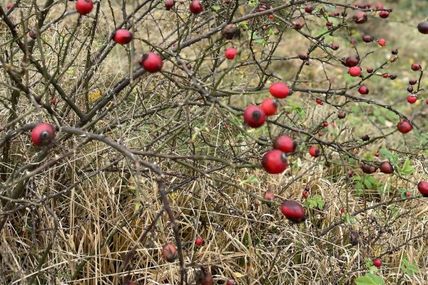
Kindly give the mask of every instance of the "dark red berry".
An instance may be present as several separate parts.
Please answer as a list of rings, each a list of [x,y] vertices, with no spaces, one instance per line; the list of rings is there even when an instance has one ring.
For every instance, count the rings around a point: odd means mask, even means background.
[[[265,98],[260,105],[261,110],[262,109],[266,116],[271,116],[276,114],[277,112],[278,104],[275,99],[269,98]]]
[[[366,13],[361,11],[357,11],[354,15],[353,18],[354,22],[358,24],[361,24],[367,22],[367,15]]]
[[[403,119],[397,124],[397,128],[401,133],[405,134],[411,131],[413,128],[412,124],[407,120]]]
[[[202,12],[204,10],[203,6],[200,1],[201,0],[192,0],[192,1],[189,6],[189,8],[190,12],[194,14],[198,14]]]
[[[420,64],[416,63],[414,63],[411,65],[411,69],[414,71],[418,71],[422,69],[420,68],[422,68]]]
[[[280,210],[283,215],[288,219],[293,222],[298,223],[303,222],[305,219],[305,211],[301,204],[296,201],[292,200],[284,200],[280,206]]]
[[[428,181],[420,181],[417,186],[419,191],[422,195],[422,196],[427,197],[428,197]]]
[[[424,34],[428,34],[428,22],[422,22],[420,23],[419,23],[417,27],[420,33]]]
[[[380,258],[375,258],[373,261],[373,265],[378,268],[380,268],[382,266],[382,262]]]
[[[374,39],[374,37],[370,35],[363,35],[362,38],[363,41],[367,43],[372,42]]]
[[[266,171],[271,174],[279,174],[286,170],[288,166],[287,157],[286,159],[286,154],[279,150],[275,149],[267,152],[263,155],[262,161],[262,165],[265,170]]]
[[[153,52],[149,52],[149,53],[144,54],[140,62],[140,65],[147,71],[151,73],[159,72],[162,68],[163,64],[163,60],[162,60],[161,56]]]
[[[117,29],[115,33],[113,39],[116,43],[123,45],[127,44],[133,39],[133,35],[132,34],[129,30],[125,29]]]
[[[381,163],[379,168],[381,172],[386,174],[390,174],[394,172],[394,169],[392,165],[389,161],[385,161]]]
[[[358,90],[359,93],[363,95],[365,95],[369,93],[369,90],[367,86],[363,85],[361,85]]]
[[[310,146],[309,150],[309,154],[313,157],[318,157],[320,155],[320,151],[317,146],[313,145],[311,146]]]
[[[164,1],[165,9],[168,10],[172,9],[175,4],[175,1],[173,0],[166,0]]]
[[[172,262],[178,257],[176,245],[171,242],[169,242],[162,247],[162,255],[165,260],[169,262]]]
[[[348,67],[350,67],[357,66],[360,60],[358,56],[349,56],[343,60],[343,64]]]

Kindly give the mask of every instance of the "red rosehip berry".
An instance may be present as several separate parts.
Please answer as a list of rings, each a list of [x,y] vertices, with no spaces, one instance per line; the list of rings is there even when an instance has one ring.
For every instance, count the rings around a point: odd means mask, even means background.
[[[274,82],[276,83],[272,83],[269,89],[270,93],[273,97],[280,98],[285,98],[290,95],[291,91],[290,87],[285,83],[281,82]]]
[[[52,142],[55,137],[55,132],[56,134],[55,128],[54,126],[48,123],[39,123],[32,129],[31,134],[31,138],[33,145],[38,146],[44,146],[48,145]]]
[[[266,171],[271,174],[279,174],[286,170],[288,166],[288,162],[287,159],[286,154],[279,150],[275,149],[267,152],[263,155],[262,161],[262,165],[265,170]]]
[[[249,126],[254,128],[258,128],[264,124],[266,119],[266,115],[265,114],[261,108],[255,105],[249,105],[244,111],[243,115],[244,119],[244,122]]]

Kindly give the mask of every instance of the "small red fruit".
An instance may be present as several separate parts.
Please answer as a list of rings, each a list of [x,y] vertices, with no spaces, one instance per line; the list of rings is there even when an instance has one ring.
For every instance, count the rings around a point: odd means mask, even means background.
[[[346,112],[342,111],[339,111],[338,116],[339,119],[344,119],[346,116]]]
[[[224,54],[227,59],[232,60],[236,57],[237,53],[237,49],[232,47],[230,47],[226,49]]]
[[[40,123],[34,127],[31,132],[31,138],[33,145],[38,146],[44,146],[48,145],[52,142],[55,137],[55,127],[52,125],[48,123]]]
[[[153,52],[149,52],[149,53],[144,54],[140,62],[140,65],[147,71],[151,73],[159,72],[162,68],[163,64],[163,60],[162,60],[161,56]]]
[[[382,38],[381,38],[377,40],[377,42],[379,46],[384,47],[386,44],[386,40]]]
[[[278,105],[276,101],[277,100],[275,100],[271,98],[265,98],[260,105],[261,110],[262,109],[266,116],[271,116],[276,114],[277,112]]]
[[[407,98],[407,102],[411,104],[414,104],[417,100],[417,96],[413,95],[408,95]]]
[[[412,194],[410,191],[406,191],[405,194],[406,198],[411,198]]]
[[[164,5],[165,5],[165,9],[168,10],[172,9],[175,4],[175,1],[173,0],[165,0]]]
[[[379,17],[382,18],[388,18],[389,16],[389,12],[385,10],[383,10],[379,12]]]
[[[367,67],[366,71],[368,71],[366,72],[370,74],[374,71],[373,68],[369,67]]]
[[[309,191],[304,190],[302,193],[302,197],[303,199],[307,199],[309,196]]]
[[[322,122],[321,126],[325,128],[328,127],[329,123],[327,121],[323,121],[325,122]]]
[[[133,39],[133,35],[132,34],[129,30],[125,29],[119,29],[115,32],[113,40],[117,43],[123,45],[127,44]]]
[[[280,210],[285,217],[293,222],[298,223],[303,222],[305,219],[305,213],[304,209],[301,204],[296,201],[292,200],[284,200],[280,206]]]
[[[414,71],[418,71],[422,69],[420,68],[422,68],[420,64],[416,63],[414,63],[411,65],[411,69]]]
[[[320,151],[317,146],[313,145],[311,146],[310,146],[309,150],[309,154],[313,157],[318,157],[320,155]]]
[[[162,249],[162,255],[165,260],[169,262],[172,262],[178,257],[176,245],[171,242],[170,242],[166,244],[165,244]]]
[[[275,149],[267,152],[263,155],[262,162],[261,162],[263,167],[268,173],[273,174],[277,174],[281,173],[287,169],[288,165],[286,154],[279,150]]]
[[[289,94],[290,96],[291,91],[289,87],[286,83],[280,82],[274,82],[276,83],[272,83],[269,89],[271,95],[277,98],[286,98]]]
[[[255,105],[250,105],[248,106],[247,106],[243,113],[244,121],[247,125],[254,128],[258,128],[264,124],[266,119],[266,115],[265,114],[261,108]]]
[[[428,197],[428,181],[420,181],[417,186],[419,191],[422,195],[422,196],[427,197]]]
[[[92,11],[93,7],[93,3],[92,0],[77,0],[75,6],[76,10],[80,15],[84,15],[88,14]]]
[[[361,85],[358,90],[359,93],[363,95],[365,95],[369,93],[369,90],[367,86],[363,85]]]
[[[274,141],[274,145],[273,143],[274,148],[280,150],[285,153],[293,153],[295,150],[297,146],[297,144],[290,136],[286,135],[279,135]]]
[[[189,8],[190,12],[194,14],[198,14],[202,12],[204,9],[200,1],[201,0],[192,0],[192,2],[190,4]]]
[[[333,42],[330,46],[331,49],[334,50],[338,50],[340,46],[338,44],[334,43]]]
[[[380,268],[382,266],[382,262],[380,258],[377,258],[373,260],[373,265],[378,268]]]
[[[360,166],[360,167],[364,173],[369,174],[375,173],[377,171],[377,167],[376,166],[364,163],[363,162]]]
[[[419,81],[415,79],[414,79],[410,79],[409,82],[410,85],[414,85]]]
[[[386,174],[390,174],[394,172],[394,169],[392,165],[389,161],[386,161],[382,162],[379,168],[381,172]]]
[[[323,105],[324,104],[322,100],[323,99],[317,98],[315,99],[317,100],[315,100],[318,105]]]
[[[204,239],[201,237],[197,237],[195,240],[195,245],[198,247],[200,247],[204,245]]]
[[[237,285],[237,283],[232,279],[228,279],[226,283],[226,285]]]
[[[353,66],[355,67],[351,67],[348,69],[348,73],[353,77],[356,77],[361,76],[361,71],[362,71],[361,67],[357,66]]]
[[[413,128],[412,124],[407,120],[403,119],[397,124],[397,128],[401,133],[405,134],[411,131]]]

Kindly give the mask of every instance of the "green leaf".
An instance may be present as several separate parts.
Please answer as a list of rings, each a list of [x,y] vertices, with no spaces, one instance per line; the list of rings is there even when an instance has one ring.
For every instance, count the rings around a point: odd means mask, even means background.
[[[325,204],[325,202],[322,196],[318,194],[317,194],[308,198],[305,202],[306,206],[312,209],[316,208],[321,210],[324,208]]]
[[[414,170],[412,163],[410,159],[406,159],[406,160],[403,165],[399,170],[399,173],[404,176],[405,175],[409,175],[413,174]]]
[[[400,267],[406,275],[412,276],[420,271],[417,265],[413,263],[412,263],[405,257],[404,257],[401,262]]]
[[[398,161],[398,156],[394,154],[386,148],[382,147],[379,151],[380,154],[387,159],[394,165],[397,165]]]
[[[381,285],[385,284],[383,278],[377,275],[370,273],[368,273],[363,276],[358,277],[355,281],[355,284],[358,285]]]
[[[220,10],[221,8],[221,6],[219,5],[213,5],[212,4],[211,9],[216,12]]]

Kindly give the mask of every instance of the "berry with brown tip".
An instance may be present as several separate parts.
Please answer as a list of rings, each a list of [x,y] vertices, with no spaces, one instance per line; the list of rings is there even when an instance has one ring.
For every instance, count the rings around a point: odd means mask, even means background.
[[[370,35],[363,35],[362,38],[363,41],[367,43],[372,42],[374,39],[374,37]]]
[[[48,123],[39,123],[32,129],[31,134],[31,138],[33,145],[38,146],[46,146],[48,145],[54,140],[55,136],[55,127],[52,125]]]
[[[149,52],[149,53],[144,54],[140,62],[140,65],[147,71],[151,73],[159,72],[162,68],[163,64],[163,60],[162,60],[161,56],[153,52]]]
[[[312,13],[314,9],[315,8],[311,5],[310,4],[306,5],[304,9],[306,13],[311,14],[312,14]]]
[[[280,206],[280,210],[283,215],[288,219],[293,222],[298,223],[303,222],[305,219],[305,211],[301,204],[296,201],[292,200],[284,200]]]
[[[309,154],[313,157],[318,157],[320,155],[320,151],[317,146],[313,145],[311,146],[310,146],[309,150]]]
[[[261,163],[265,171],[271,174],[279,174],[286,170],[288,167],[288,163],[286,154],[279,150],[275,149],[266,152],[263,156],[262,161]]]
[[[369,174],[375,173],[377,171],[377,167],[376,166],[364,163],[363,162],[360,166],[360,167],[364,173]]]
[[[388,18],[390,13],[388,11],[384,10],[383,10],[379,12],[379,17],[382,18]]]
[[[342,62],[345,66],[350,67],[357,66],[360,60],[358,56],[349,56],[345,58]]]
[[[293,153],[295,150],[297,146],[297,144],[290,136],[286,135],[279,135],[274,141],[273,147],[276,149],[280,150],[285,153]]]
[[[255,128],[258,128],[264,124],[266,119],[266,115],[265,114],[261,108],[255,105],[250,105],[245,108],[243,115],[244,121],[248,126]]]
[[[261,110],[262,109],[266,116],[272,116],[276,114],[277,112],[278,104],[276,100],[271,98],[265,98],[260,105]]]
[[[238,36],[239,36],[240,32],[238,28],[235,24],[227,24],[222,30],[222,35],[225,39],[229,39],[229,40],[234,38]]]
[[[366,23],[368,18],[366,13],[362,11],[358,11],[354,14],[353,18],[354,22],[358,24]]]
[[[422,68],[420,64],[416,63],[414,63],[411,65],[411,69],[414,71],[418,71],[422,69],[420,68]]]

